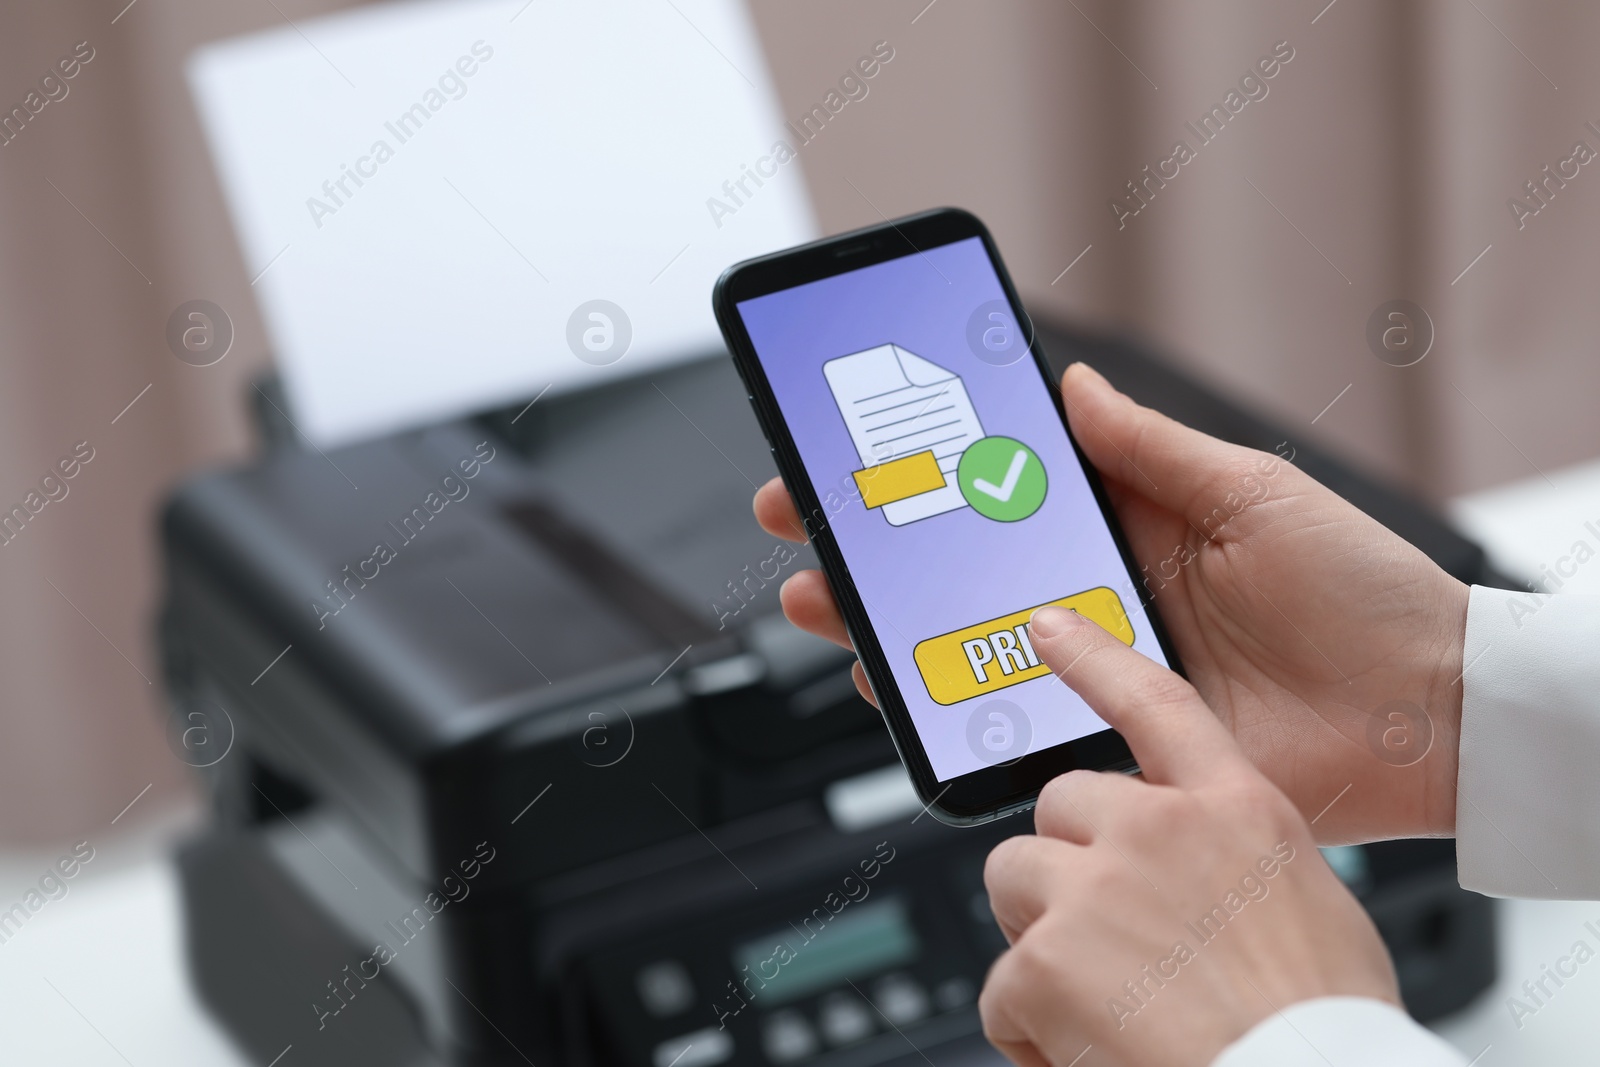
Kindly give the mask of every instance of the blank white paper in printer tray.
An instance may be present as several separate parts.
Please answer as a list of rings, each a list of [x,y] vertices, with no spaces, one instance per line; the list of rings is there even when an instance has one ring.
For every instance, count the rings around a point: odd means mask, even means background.
[[[789,162],[718,223],[707,204],[723,187],[788,135],[748,13],[738,0],[429,0],[376,5],[206,46],[194,55],[189,73],[251,277],[299,428],[324,446],[556,391],[592,385],[721,348],[708,298],[715,278],[727,264],[814,237],[815,229],[798,161]],[[600,368],[580,361],[566,345],[567,321],[581,302],[611,300],[631,318],[633,341],[621,362]],[[359,187],[348,177],[337,204],[322,187],[358,165],[368,174]],[[397,120],[416,103],[437,108],[399,132]],[[373,149],[382,140],[393,154],[379,164]]]

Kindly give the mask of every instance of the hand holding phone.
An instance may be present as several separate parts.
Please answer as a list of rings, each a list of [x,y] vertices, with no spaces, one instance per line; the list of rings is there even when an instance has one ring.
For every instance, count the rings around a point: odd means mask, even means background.
[[[1029,643],[1028,618],[1041,605],[1071,607],[1165,667],[1178,664],[1148,603],[1099,480],[1070,435],[1059,396],[993,243],[980,221],[966,213],[946,208],[737,265],[720,279],[713,299],[720,324],[837,600],[852,642],[918,793],[938,818],[969,824],[1027,808],[1048,779],[1071,768],[1128,769],[1134,765],[1125,742],[1043,664]]]
[[[1132,401],[1085,364],[1073,364],[1060,382],[1063,399],[1086,455],[1102,475],[1164,616],[1191,680],[1255,765],[1294,802],[1325,844],[1399,837],[1447,835],[1453,831],[1467,589],[1412,546],[1295,467],[1295,451],[1285,442],[1274,455],[1220,441]],[[832,592],[818,571],[802,571],[781,590],[785,614],[799,627],[844,646],[850,644]],[[800,526],[795,504],[778,478],[757,492],[754,511],[762,526],[776,536],[793,537]],[[1053,653],[1048,641],[1036,648],[1047,661]]]

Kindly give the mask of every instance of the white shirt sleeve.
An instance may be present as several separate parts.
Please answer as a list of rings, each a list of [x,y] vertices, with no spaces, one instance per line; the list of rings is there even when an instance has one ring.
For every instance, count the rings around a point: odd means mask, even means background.
[[[1474,586],[1471,590],[1466,628],[1456,821],[1458,875],[1462,887],[1487,895],[1545,899],[1600,899],[1600,597],[1520,593]]]
[[[1359,997],[1324,997],[1297,1003],[1265,1019],[1219,1055],[1210,1067],[1453,1067],[1465,1067],[1467,1060],[1455,1049],[1414,1022],[1403,1010],[1380,1000]]]
[[[1551,899],[1600,899],[1600,597],[1521,593],[1474,586],[1471,590],[1465,640],[1457,799],[1457,860],[1461,886],[1487,895]],[[1211,1067],[1399,1067],[1461,1067],[1467,1060],[1392,1005],[1366,998],[1331,997],[1300,1002],[1264,1020],[1215,1059]]]

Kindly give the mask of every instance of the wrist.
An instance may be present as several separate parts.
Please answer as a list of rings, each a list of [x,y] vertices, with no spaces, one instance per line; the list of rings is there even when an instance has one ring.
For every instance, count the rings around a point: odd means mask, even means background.
[[[1424,708],[1432,733],[1431,747],[1425,758],[1427,769],[1424,821],[1426,833],[1432,836],[1453,836],[1455,831],[1459,745],[1465,668],[1464,657],[1465,635],[1470,586],[1442,574],[1430,629],[1436,634],[1431,662],[1418,664],[1426,676],[1423,691],[1427,694]]]

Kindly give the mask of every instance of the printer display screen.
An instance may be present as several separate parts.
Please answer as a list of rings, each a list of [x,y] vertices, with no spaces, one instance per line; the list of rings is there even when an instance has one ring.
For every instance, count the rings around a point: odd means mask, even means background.
[[[1027,622],[1033,609],[1052,602],[1075,608],[1158,662],[1166,663],[1062,423],[1045,381],[1019,338],[1001,283],[980,239],[970,238],[741,302],[737,307],[820,502],[821,514],[808,519],[829,525],[936,775],[942,781],[1104,730],[1106,725],[1039,661],[1029,642]]]
[[[738,973],[758,976],[763,1002],[770,1005],[786,1003],[830,987],[916,959],[921,944],[905,900],[892,898],[859,905],[834,917],[829,912],[826,926],[809,915],[799,922],[735,947],[732,963]]]

